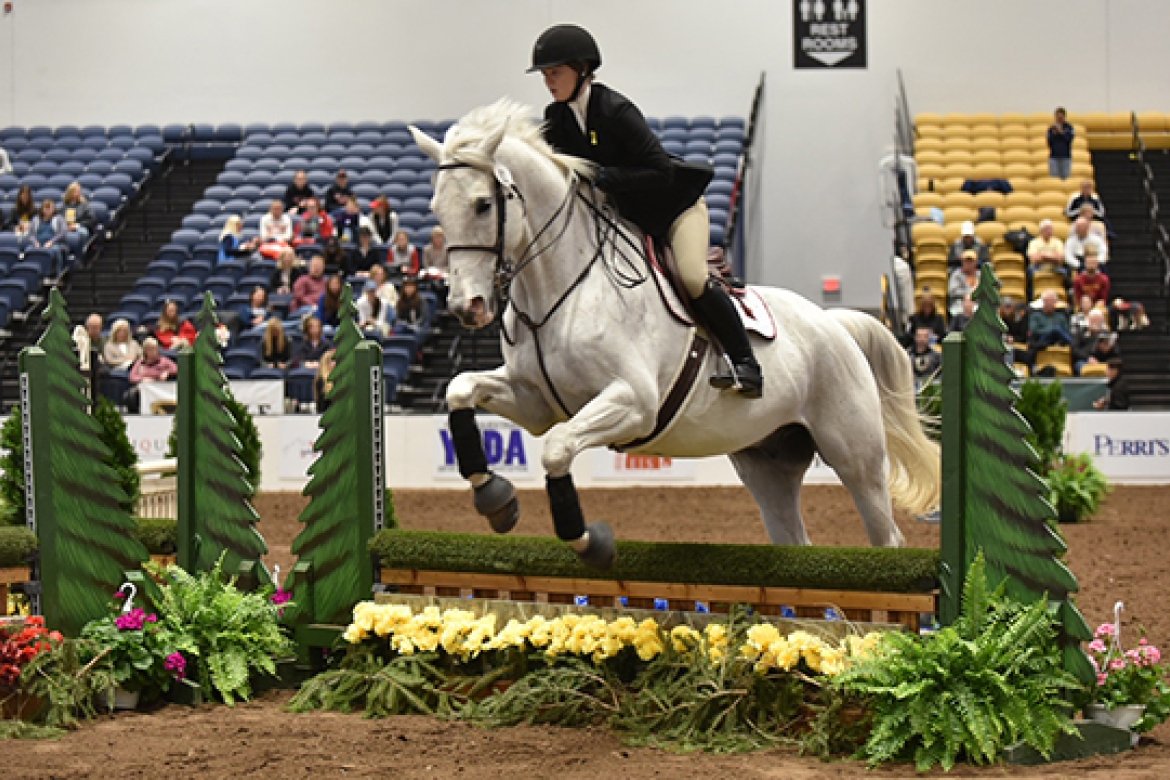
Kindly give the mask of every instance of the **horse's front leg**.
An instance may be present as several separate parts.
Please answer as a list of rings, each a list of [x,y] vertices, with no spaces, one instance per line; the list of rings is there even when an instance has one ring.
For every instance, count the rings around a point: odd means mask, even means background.
[[[570,471],[573,460],[581,451],[594,446],[625,443],[645,435],[652,429],[655,417],[652,404],[642,400],[629,384],[615,382],[588,403],[569,421],[554,426],[547,436],[543,456],[543,464],[546,471],[546,488],[558,538],[568,543],[586,564],[599,568],[611,568],[616,555],[613,532],[609,525],[600,521],[586,525]]]
[[[525,384],[511,381],[504,366],[490,371],[458,374],[449,384],[446,396],[449,409],[449,424],[458,467],[461,475],[470,482],[474,490],[474,504],[478,513],[487,518],[494,531],[507,534],[519,520],[519,507],[514,487],[509,480],[489,470],[480,430],[475,420],[476,406],[511,420],[535,435],[541,435],[554,421],[553,412],[539,395]]]

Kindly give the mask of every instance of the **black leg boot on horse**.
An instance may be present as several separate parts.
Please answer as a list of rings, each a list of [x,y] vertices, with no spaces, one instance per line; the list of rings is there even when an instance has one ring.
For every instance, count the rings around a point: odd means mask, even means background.
[[[519,506],[512,483],[505,478],[493,473],[489,470],[480,432],[475,420],[475,409],[456,409],[449,412],[449,423],[458,466],[462,476],[471,482],[474,490],[474,504],[478,513],[487,518],[493,530],[498,533],[508,533],[516,524],[519,517]]]
[[[754,355],[746,330],[733,302],[724,288],[716,281],[708,281],[701,295],[691,300],[703,324],[723,347],[730,361],[731,368],[729,372],[720,371],[710,379],[712,386],[722,389],[735,387],[743,397],[755,399],[762,395],[763,379],[761,369]]]

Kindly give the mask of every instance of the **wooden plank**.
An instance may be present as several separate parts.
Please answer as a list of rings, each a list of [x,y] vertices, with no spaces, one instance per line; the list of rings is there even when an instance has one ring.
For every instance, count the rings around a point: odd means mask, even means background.
[[[22,583],[28,582],[31,578],[31,570],[27,567],[10,567],[8,568],[0,568],[0,582],[6,585]]]

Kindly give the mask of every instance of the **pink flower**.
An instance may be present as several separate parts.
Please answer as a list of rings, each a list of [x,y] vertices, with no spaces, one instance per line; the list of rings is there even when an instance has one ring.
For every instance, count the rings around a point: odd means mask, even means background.
[[[1150,665],[1155,665],[1161,662],[1162,656],[1160,651],[1156,646],[1148,645],[1144,649],[1145,655]]]
[[[129,612],[118,616],[115,621],[116,626],[120,631],[135,630],[141,630],[146,620],[146,614],[142,608],[134,608]]]
[[[119,590],[113,593],[113,598],[119,600],[126,598],[126,594],[121,590]]]
[[[164,668],[175,676],[176,679],[181,680],[185,678],[186,664],[185,657],[179,652],[174,652],[167,656],[164,663]]]
[[[1126,664],[1126,660],[1123,658],[1116,658],[1111,660],[1107,668],[1111,671],[1115,671],[1120,670],[1125,668]]]
[[[1105,653],[1107,648],[1103,640],[1099,639],[1095,639],[1089,643],[1088,648],[1090,652],[1097,653]]]
[[[1143,646],[1148,645],[1148,639],[1144,636],[1139,639],[1138,645]]]
[[[1108,679],[1107,674],[1103,673],[1097,673],[1097,686],[1099,687],[1105,685]]]
[[[156,623],[158,620],[157,614],[152,613],[145,616],[145,623]]]
[[[1111,637],[1115,635],[1116,631],[1114,623],[1105,623],[1100,625],[1099,625],[1095,632],[1094,636],[1097,638]]]
[[[275,605],[279,605],[287,603],[292,600],[292,593],[283,589],[278,588],[271,597],[271,602]]]

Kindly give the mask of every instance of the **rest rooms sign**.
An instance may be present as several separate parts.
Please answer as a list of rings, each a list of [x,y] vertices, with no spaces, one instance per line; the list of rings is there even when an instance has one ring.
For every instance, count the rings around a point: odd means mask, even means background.
[[[867,68],[865,0],[793,0],[794,16],[794,68],[799,69],[822,68]]]

